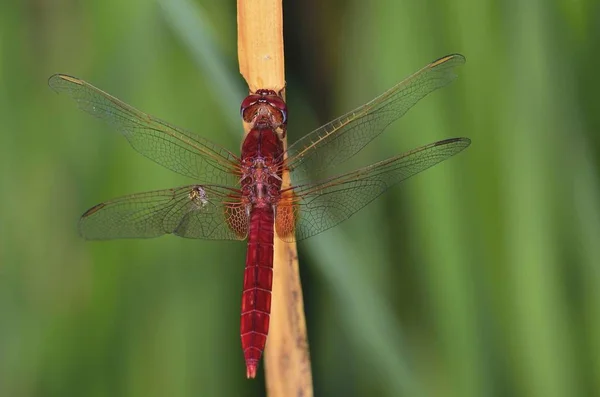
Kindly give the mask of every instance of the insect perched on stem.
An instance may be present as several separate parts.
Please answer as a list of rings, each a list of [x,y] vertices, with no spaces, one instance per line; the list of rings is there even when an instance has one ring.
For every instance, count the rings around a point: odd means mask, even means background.
[[[320,177],[324,171],[351,158],[426,95],[450,83],[454,79],[453,68],[465,62],[464,56],[454,54],[436,60],[373,100],[309,133],[284,151],[282,139],[286,132],[287,106],[275,91],[261,89],[245,98],[241,106],[241,116],[252,127],[244,140],[240,157],[203,138],[139,111],[82,80],[64,75],[53,75],[49,81],[51,87],[72,97],[82,109],[103,120],[120,131],[137,151],[156,162],[197,182],[193,185],[126,196],[102,203],[84,213],[79,224],[82,236],[88,239],[147,238],[170,234],[189,238],[227,240],[247,240],[248,246],[242,296],[241,339],[249,378],[254,378],[266,343],[269,328],[273,274],[273,244],[275,234],[284,241],[302,240],[322,232],[347,219],[392,186],[451,157],[470,145],[469,138],[450,138],[424,146],[351,172],[328,178]],[[290,172],[292,186],[281,188],[284,169]]]

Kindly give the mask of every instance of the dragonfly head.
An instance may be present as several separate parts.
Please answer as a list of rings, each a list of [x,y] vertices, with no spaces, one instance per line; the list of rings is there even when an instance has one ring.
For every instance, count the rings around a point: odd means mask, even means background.
[[[270,128],[274,129],[283,128],[284,130],[287,122],[287,107],[284,100],[272,90],[261,89],[246,97],[242,102],[240,112],[242,117],[245,122],[250,123],[257,128]]]

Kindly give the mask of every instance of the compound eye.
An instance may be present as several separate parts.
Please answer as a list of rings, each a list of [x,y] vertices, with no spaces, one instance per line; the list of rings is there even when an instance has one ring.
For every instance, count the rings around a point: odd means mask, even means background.
[[[276,95],[268,95],[267,99],[270,105],[276,108],[281,112],[282,116],[282,124],[286,124],[287,120],[287,106],[284,100],[280,97]]]
[[[252,94],[250,95],[249,95],[242,101],[240,109],[240,113],[241,117],[245,120],[244,115],[245,110],[257,103],[261,97],[260,95]]]

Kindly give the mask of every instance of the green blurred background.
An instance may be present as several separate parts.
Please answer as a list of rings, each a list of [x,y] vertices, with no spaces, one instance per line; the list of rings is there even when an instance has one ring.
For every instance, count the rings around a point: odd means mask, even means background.
[[[466,152],[395,188],[345,223],[299,245],[315,388],[317,396],[600,396],[600,148],[599,127],[600,3],[596,0],[553,1],[407,0],[309,0],[284,3],[290,141],[332,118],[368,100],[432,60],[457,51],[468,57],[456,83],[426,98],[364,151],[353,165],[363,165],[438,139],[468,135],[474,142]],[[116,196],[191,183],[135,153],[121,136],[48,89],[47,77],[58,72],[79,76],[137,107],[237,151],[242,133],[238,111],[245,87],[237,69],[235,1],[134,1],[14,0],[0,4],[0,397],[45,396],[264,396],[263,365],[257,381],[247,381],[239,338],[239,316],[245,247],[244,243],[185,240],[170,236],[154,240],[90,243],[79,239],[76,227],[79,215],[94,204]]]

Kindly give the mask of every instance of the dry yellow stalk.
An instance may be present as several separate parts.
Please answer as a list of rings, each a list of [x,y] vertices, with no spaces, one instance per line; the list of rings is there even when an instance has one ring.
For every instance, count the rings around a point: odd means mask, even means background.
[[[311,366],[307,340],[306,326],[298,263],[296,243],[286,243],[275,237],[274,258],[274,272],[270,329],[265,352],[265,367],[267,391],[270,397],[279,397],[300,396],[309,397],[313,395]],[[237,0],[238,44],[238,55],[241,73],[245,79],[251,92],[261,89],[270,89],[278,92],[285,87],[283,41],[283,17],[281,0]],[[283,176],[284,186],[289,186],[289,176],[286,171]],[[283,147],[288,147],[285,139]],[[249,126],[245,124],[246,134]]]

